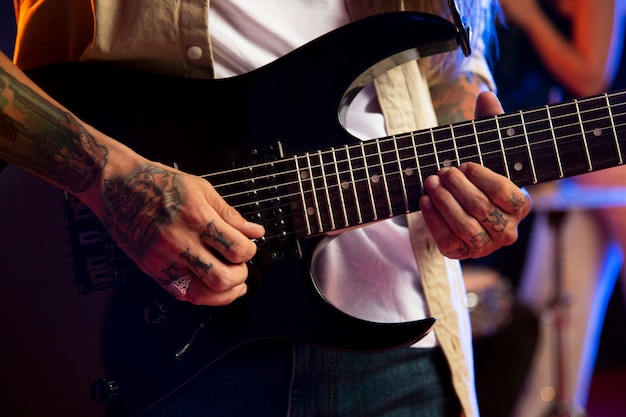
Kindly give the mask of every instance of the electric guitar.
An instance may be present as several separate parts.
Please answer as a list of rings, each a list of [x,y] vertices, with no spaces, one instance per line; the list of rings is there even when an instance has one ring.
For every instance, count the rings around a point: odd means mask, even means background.
[[[0,392],[3,408],[17,415],[103,416],[106,407],[91,401],[89,393],[119,410],[118,415],[130,414],[154,403],[236,348],[254,340],[270,338],[290,339],[343,350],[378,351],[413,344],[429,330],[435,319],[388,324],[366,322],[344,314],[326,301],[309,273],[309,261],[317,236],[417,211],[425,178],[444,166],[476,161],[524,186],[621,165],[626,144],[626,101],[623,92],[363,142],[358,141],[344,130],[341,117],[354,96],[376,76],[402,62],[458,48],[460,31],[450,22],[434,16],[407,12],[386,14],[354,22],[308,44],[265,67],[235,78],[211,80],[173,78],[100,63],[62,64],[33,70],[29,74],[41,87],[84,120],[150,158],[207,178],[227,201],[248,218],[265,225],[267,232],[251,265],[249,295],[224,308],[197,307],[174,300],[147,277],[116,247],[102,226],[82,203],[11,166],[0,175],[0,227],[4,248],[0,255],[5,285],[2,293],[2,375],[12,382]]]

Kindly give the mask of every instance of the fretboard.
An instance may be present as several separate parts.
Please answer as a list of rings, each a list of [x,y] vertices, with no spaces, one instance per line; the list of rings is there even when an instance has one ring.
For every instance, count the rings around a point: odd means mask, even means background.
[[[293,216],[293,231],[299,237],[312,236],[380,220],[419,210],[418,201],[423,194],[425,178],[446,166],[457,166],[465,162],[475,162],[509,178],[518,186],[525,186],[582,174],[623,164],[626,144],[626,92],[616,92],[578,100],[409,133],[298,155],[253,168],[239,169],[241,179],[220,185],[219,175],[208,179],[219,183],[215,187],[242,212],[263,216],[252,207],[259,207],[259,195],[266,204],[265,210],[280,210],[289,206]]]

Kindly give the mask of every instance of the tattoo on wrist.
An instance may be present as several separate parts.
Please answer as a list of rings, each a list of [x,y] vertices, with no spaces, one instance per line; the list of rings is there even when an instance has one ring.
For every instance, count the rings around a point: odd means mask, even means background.
[[[141,258],[152,242],[158,230],[163,226],[171,223],[182,203],[179,191],[175,183],[176,175],[156,166],[148,165],[142,170],[125,178],[121,177],[105,181],[105,190],[104,195],[108,204],[107,212],[108,228],[117,242],[123,249],[127,249]]]
[[[0,155],[7,159],[54,181],[74,192],[86,191],[95,181],[98,175],[107,163],[108,150],[95,142],[94,137],[86,131],[73,115],[53,105],[4,70],[0,69],[0,141],[5,141],[5,146],[0,146]]]

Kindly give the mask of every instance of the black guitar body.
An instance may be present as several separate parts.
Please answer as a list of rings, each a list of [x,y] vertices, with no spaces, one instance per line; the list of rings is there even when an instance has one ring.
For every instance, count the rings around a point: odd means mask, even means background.
[[[66,307],[77,299],[86,309],[56,319],[54,309],[45,303],[45,319],[29,321],[28,349],[19,344],[19,334],[2,344],[2,356],[16,358],[1,369],[7,377],[17,381],[2,397],[3,406],[22,415],[36,415],[43,408],[47,415],[102,415],[105,411],[87,400],[90,382],[100,377],[110,378],[117,385],[97,384],[96,397],[115,397],[116,415],[127,415],[153,403],[235,348],[252,340],[271,338],[295,340],[343,350],[378,351],[409,345],[420,339],[432,326],[434,319],[394,324],[371,323],[351,318],[327,303],[310,278],[309,261],[316,239],[300,239],[317,234],[303,232],[302,222],[289,213],[264,217],[251,200],[226,199],[255,221],[265,224],[270,238],[251,268],[249,295],[225,308],[203,308],[176,301],[125,260],[110,266],[97,248],[105,246],[108,259],[124,258],[117,248],[109,247],[106,233],[73,197],[65,200],[40,182],[9,166],[0,185],[10,190],[27,210],[17,210],[2,203],[0,209],[6,210],[0,230],[23,227],[33,222],[15,220],[17,216],[39,216],[40,210],[58,210],[62,203],[68,206],[67,225],[71,250],[58,250],[69,238],[47,234],[65,227],[46,223],[44,230],[29,231],[17,229],[6,235],[17,239],[26,232],[39,249],[73,257],[74,265],[55,273],[51,265],[27,265],[38,257],[6,248],[0,260],[6,275],[28,287],[3,296],[5,311],[39,308],[28,301],[46,298]],[[355,139],[343,129],[339,115],[355,94],[375,76],[404,61],[457,48],[458,30],[450,22],[425,14],[392,13],[356,22],[312,42],[264,68],[231,79],[203,80],[172,78],[99,63],[64,64],[32,70],[28,75],[80,118],[151,159],[200,175],[227,171],[234,167],[252,165],[271,171],[272,163],[286,156],[355,143]],[[59,341],[50,328],[84,328],[86,323],[72,324],[91,319],[83,335],[94,337],[84,349],[79,336]],[[265,194],[254,197],[271,205],[273,177],[268,176]],[[20,373],[45,361],[39,373],[33,372],[21,386]],[[73,291],[57,294],[55,280],[66,286],[74,278]],[[80,358],[66,357],[64,343],[81,352]],[[32,360],[33,339],[42,352],[39,360]],[[52,276],[44,286],[38,282],[44,269]],[[15,322],[2,324],[4,332],[17,332]],[[297,231],[294,237],[283,237],[281,227]],[[32,291],[48,291],[48,297],[33,297]],[[84,235],[86,230],[95,233],[93,245]],[[38,340],[39,326],[45,328],[45,340]],[[89,365],[67,364],[72,360],[86,361]],[[83,369],[85,375],[75,376],[72,369]],[[36,199],[58,196],[55,202]],[[292,200],[281,207],[297,207]],[[35,401],[30,400],[33,391],[38,392]],[[18,357],[22,354],[32,356],[28,360]]]

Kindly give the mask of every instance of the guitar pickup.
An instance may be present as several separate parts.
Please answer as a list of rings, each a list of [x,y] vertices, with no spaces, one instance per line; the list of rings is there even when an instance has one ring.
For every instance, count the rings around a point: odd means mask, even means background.
[[[240,177],[229,179],[238,186],[223,190],[223,195],[232,195],[236,197],[226,199],[230,204],[237,208],[247,220],[264,225],[266,232],[265,237],[257,241],[257,254],[253,260],[253,264],[260,265],[292,259],[300,259],[303,255],[296,237],[289,198],[280,196],[290,196],[287,188],[293,180],[287,175],[296,175],[291,171],[285,175],[284,170],[278,169],[283,162],[283,148],[280,141],[267,144],[256,145],[239,149],[230,153],[232,166],[236,168],[248,168],[235,170],[234,174]]]

